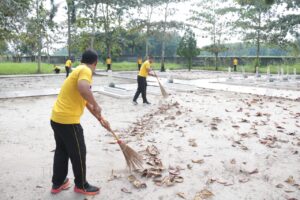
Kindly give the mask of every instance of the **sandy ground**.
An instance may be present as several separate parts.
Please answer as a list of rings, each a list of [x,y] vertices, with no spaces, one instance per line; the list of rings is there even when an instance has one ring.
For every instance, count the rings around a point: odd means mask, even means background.
[[[104,116],[110,121],[112,126],[131,147],[145,155],[146,146],[155,145],[160,153],[156,156],[163,164],[162,178],[174,173],[184,178],[170,186],[162,185],[156,185],[152,178],[143,177],[137,172],[131,173],[137,178],[146,184],[146,188],[137,189],[127,180],[130,173],[126,170],[125,161],[117,144],[110,144],[115,140],[97,122],[87,110],[82,119],[87,149],[87,177],[89,182],[101,187],[101,194],[94,197],[88,197],[73,193],[73,186],[68,190],[56,195],[50,195],[54,144],[53,133],[50,126],[49,121],[52,106],[56,96],[12,99],[0,99],[0,153],[0,195],[0,199],[45,200],[63,200],[70,199],[74,200],[97,199],[113,200],[126,199],[138,200],[143,199],[160,200],[183,199],[213,199],[218,200],[251,199],[300,199],[300,103],[296,101],[217,91],[198,89],[192,92],[180,92],[174,93],[167,100],[163,100],[158,96],[148,95],[152,105],[148,106],[141,105],[133,106],[130,99],[116,99],[95,93],[95,97],[102,107]],[[41,81],[38,85],[28,78],[25,85],[48,86],[53,83]],[[73,174],[70,166],[69,177],[73,182]],[[145,162],[145,168],[149,169],[151,166]],[[106,82],[99,77],[99,84]],[[132,193],[125,193],[126,189]]]

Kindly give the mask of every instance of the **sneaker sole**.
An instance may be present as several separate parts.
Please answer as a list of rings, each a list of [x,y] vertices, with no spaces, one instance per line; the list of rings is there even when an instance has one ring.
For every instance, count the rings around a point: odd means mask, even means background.
[[[70,181],[68,179],[68,181],[57,189],[51,189],[51,193],[54,194],[56,194],[62,191],[62,190],[66,190],[69,189],[70,185]]]
[[[100,188],[98,191],[94,192],[87,192],[81,189],[79,189],[75,187],[74,190],[74,192],[86,195],[92,195],[90,196],[95,195],[96,195],[100,193]]]

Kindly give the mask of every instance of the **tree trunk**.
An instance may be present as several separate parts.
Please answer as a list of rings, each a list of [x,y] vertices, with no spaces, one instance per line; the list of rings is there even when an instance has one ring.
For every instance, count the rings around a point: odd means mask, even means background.
[[[70,17],[71,13],[71,10],[70,5],[67,5],[67,10],[68,8],[67,12],[68,18],[67,17],[68,25],[68,57],[71,58],[70,47],[71,49],[71,15]]]
[[[161,61],[161,72],[164,72],[165,71],[165,67],[164,63],[165,59],[165,46],[166,30],[166,25],[168,13],[167,10],[168,12],[168,3],[166,3],[164,21],[163,28],[162,43]]]
[[[257,44],[256,57],[256,61],[254,69],[254,73],[256,73],[256,66],[259,70],[260,64],[260,56],[259,58],[260,54],[260,38],[261,22],[261,12],[259,12],[259,26],[257,32]]]
[[[165,44],[164,37],[162,43],[162,47],[161,62],[161,70],[159,71],[164,72],[165,70]]]
[[[149,25],[147,25],[146,41],[146,45],[145,54],[146,60],[148,58],[149,54],[149,37],[148,39],[149,36],[149,32],[148,34],[149,30],[148,31],[149,27],[148,29]]]
[[[191,71],[192,63],[192,58],[190,58],[192,57],[188,58],[188,70]]]
[[[36,10],[37,14],[38,28],[38,66],[37,73],[41,73],[41,32],[40,21],[39,6],[39,0],[36,0],[36,6],[37,6]]]
[[[94,46],[95,34],[95,26],[96,22],[97,14],[98,3],[96,3],[94,10],[93,23],[92,28],[92,32],[91,39],[90,48],[92,48],[93,50]]]
[[[217,72],[218,68],[218,53],[217,52],[213,54],[215,54],[215,69]]]

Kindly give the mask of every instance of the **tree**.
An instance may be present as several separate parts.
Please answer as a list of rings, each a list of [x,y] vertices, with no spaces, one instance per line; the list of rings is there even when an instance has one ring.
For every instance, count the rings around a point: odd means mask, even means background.
[[[68,35],[68,56],[70,59],[71,55],[71,51],[72,39],[71,30],[72,32],[72,26],[75,24],[76,20],[76,0],[66,0],[67,6],[66,8],[67,12],[67,19]]]
[[[266,31],[267,21],[271,14],[269,11],[270,11],[271,5],[266,4],[264,1],[258,0],[237,0],[241,7],[239,10],[239,19],[236,24],[236,26],[240,28],[244,34],[244,41],[248,42],[252,42],[256,44],[256,62],[254,66],[254,71],[256,71],[256,68],[260,66],[260,47],[262,42],[267,40],[268,35]]]
[[[228,3],[224,5],[226,1],[222,0],[221,1],[213,0],[209,0],[205,1],[201,1],[195,5],[196,9],[191,9],[192,15],[190,20],[197,23],[196,27],[200,27],[199,29],[204,33],[204,37],[210,37],[212,44],[204,48],[204,50],[212,53],[215,57],[215,69],[218,70],[218,56],[221,52],[226,51],[226,49],[223,43],[227,40],[226,36],[228,36],[231,31],[230,27],[232,26],[232,16],[235,9]]]
[[[24,23],[24,19],[27,15],[30,9],[30,4],[32,0],[13,0],[15,1],[9,0],[1,0],[0,3],[0,41],[6,40],[10,40],[14,35],[18,33],[18,30],[22,27]]]
[[[188,67],[189,71],[191,70],[192,62],[192,58],[200,54],[200,50],[201,49],[197,48],[197,41],[196,41],[194,32],[190,29],[187,29],[179,44],[179,46],[177,50],[177,55],[185,57],[188,61]]]
[[[174,14],[176,10],[174,8],[170,8],[170,4],[180,2],[180,0],[164,0],[163,3],[163,9],[162,7],[163,15],[163,20],[161,20],[158,24],[160,28],[161,26],[162,32],[161,30],[162,35],[161,39],[162,43],[161,48],[161,67],[160,71],[164,72],[165,70],[165,65],[164,67],[165,59],[165,50],[167,35],[167,30],[169,30],[172,28],[179,28],[181,24],[175,21],[168,22],[168,17]]]
[[[270,34],[271,32],[269,39],[269,43],[279,45],[284,48],[287,48],[292,45],[293,46],[296,42],[297,44],[297,40],[300,36],[299,32],[300,30],[300,4],[299,0],[279,0],[271,2],[275,11],[278,7],[283,11],[279,13],[276,13],[275,17],[269,20],[268,23],[267,29]]]

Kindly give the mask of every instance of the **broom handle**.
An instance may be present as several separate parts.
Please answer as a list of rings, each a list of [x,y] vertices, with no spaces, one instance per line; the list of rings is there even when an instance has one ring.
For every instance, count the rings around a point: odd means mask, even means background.
[[[154,70],[152,70],[154,74],[158,81],[159,82],[160,82],[157,75],[156,74]]]
[[[101,122],[100,123],[102,122],[103,124],[103,122],[108,124],[108,127],[103,127],[107,129],[106,130],[110,132],[114,137],[117,141],[120,141],[120,139],[114,132],[114,130],[113,132],[110,126],[110,125],[107,120],[105,120],[101,115],[100,119],[97,119]]]
[[[160,86],[161,84],[159,80],[157,75],[156,74],[154,70],[152,70]]]

